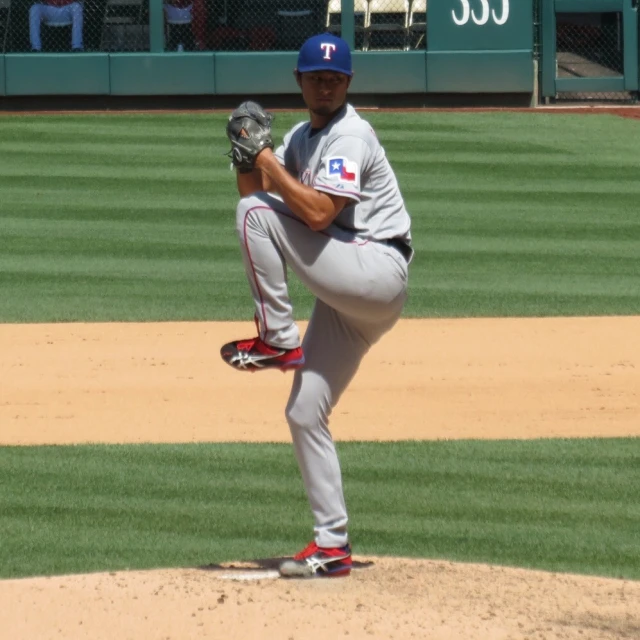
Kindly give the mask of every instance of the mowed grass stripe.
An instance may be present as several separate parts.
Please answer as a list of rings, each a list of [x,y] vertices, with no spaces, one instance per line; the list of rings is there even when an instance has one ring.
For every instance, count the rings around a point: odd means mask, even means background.
[[[276,556],[292,552],[309,538],[312,522],[290,445],[193,444],[148,446],[0,447],[0,507],[2,511],[3,544],[0,548],[1,577],[168,566],[197,566],[218,561]],[[476,561],[640,579],[640,507],[636,499],[640,488],[640,439],[577,440],[339,443],[353,541],[359,554],[403,555]]]
[[[103,140],[92,138],[85,141],[69,141],[56,135],[52,140],[44,140],[36,135],[32,140],[18,139],[11,141],[2,141],[3,153],[19,155],[38,155],[44,152],[67,155],[82,154],[83,157],[94,157],[98,160],[102,155],[120,157],[121,161],[130,161],[132,157],[146,157],[151,153],[156,156],[154,160],[182,158],[186,160],[196,161],[198,157],[194,157],[194,149],[189,145],[182,143],[182,138],[170,139],[163,137],[157,138],[151,141],[147,139],[140,141],[133,140],[125,136],[112,136]],[[201,155],[211,155],[212,148],[211,141],[205,137],[201,136],[192,140],[201,151]],[[127,153],[122,154],[123,148]]]
[[[429,219],[418,218],[415,223],[419,228],[428,224],[430,229],[440,231],[453,231],[457,234],[472,233],[478,228],[484,233],[528,236],[533,233],[546,231],[552,241],[560,231],[578,235],[585,230],[598,232],[611,233],[618,231],[622,234],[619,238],[634,241],[636,232],[640,232],[640,221],[632,211],[616,211],[614,217],[603,217],[601,212],[596,208],[589,210],[580,209],[579,215],[566,215],[561,218],[555,210],[541,207],[534,201],[520,204],[516,211],[511,204],[511,198],[506,198],[501,202],[492,202],[492,217],[479,215],[487,208],[483,201],[465,202],[463,206],[453,206],[450,210],[439,207],[429,212]],[[553,226],[554,235],[547,232],[549,226]]]
[[[189,114],[135,114],[129,115],[106,113],[102,115],[51,115],[17,116],[0,123],[2,130],[2,140],[21,139],[36,135],[69,140],[70,135],[86,135],[91,137],[111,139],[118,136],[125,140],[160,140],[167,139],[203,141],[209,131],[215,138],[225,131],[216,128],[222,122],[226,122],[227,116],[221,114],[213,115]]]
[[[196,244],[210,247],[212,241],[202,235],[202,228],[198,221],[188,223],[184,222],[180,225],[182,233],[180,238],[175,237],[175,223],[156,221],[152,224],[144,221],[131,221],[124,225],[117,221],[102,220],[90,222],[92,229],[96,231],[101,240],[111,240],[135,243],[140,242],[170,242],[184,244]],[[32,237],[42,236],[72,241],[78,237],[83,238],[86,234],[86,230],[74,220],[24,219],[18,217],[4,219],[7,223],[5,228],[7,236]]]
[[[220,167],[220,159],[214,159],[204,153],[197,157],[187,150],[181,148],[179,153],[158,150],[150,151],[128,148],[124,150],[111,147],[111,151],[98,152],[93,148],[88,152],[64,150],[55,152],[56,158],[64,163],[55,168],[47,167],[47,163],[42,161],[40,157],[41,151],[34,149],[31,153],[24,150],[3,152],[7,161],[11,160],[15,163],[13,168],[9,167],[7,175],[18,177],[38,175],[37,170],[45,167],[47,177],[59,177],[71,174],[88,177],[105,178],[122,175],[130,178],[130,172],[134,169],[135,177],[146,178],[153,180],[173,178],[196,182],[215,179],[229,174],[228,164],[224,167]],[[125,151],[126,159],[121,156]]]
[[[548,256],[578,256],[587,257],[597,254],[595,261],[602,260],[613,268],[615,261],[620,262],[628,259],[637,265],[637,245],[634,241],[624,240],[611,241],[606,239],[573,239],[569,238],[550,241],[544,238],[543,232],[538,238],[528,237],[514,247],[512,237],[506,233],[498,234],[494,237],[467,232],[462,236],[438,234],[431,243],[431,248],[441,253],[448,252],[456,252],[460,254],[479,254],[473,257],[481,263],[489,256],[495,257],[504,256],[505,261],[509,261],[511,256],[522,256],[542,260]]]
[[[188,168],[177,168],[173,171],[171,167],[162,168],[133,166],[90,166],[76,160],[55,168],[50,168],[46,176],[39,178],[44,187],[54,186],[60,178],[72,178],[76,189],[88,188],[97,191],[107,188],[115,190],[118,186],[122,189],[136,188],[141,191],[152,192],[171,187],[178,190],[188,187],[197,188],[192,185],[199,185],[211,195],[215,191],[206,183],[213,178],[211,174],[201,167],[192,171]],[[38,172],[41,167],[29,165],[28,167],[17,167],[6,171],[6,179],[16,178],[17,184],[29,178],[33,184],[33,179],[40,176]]]
[[[102,194],[94,188],[87,188],[84,192],[77,188],[72,190],[63,185],[57,186],[55,182],[46,188],[40,187],[37,192],[38,202],[27,199],[33,196],[33,187],[26,186],[30,181],[26,180],[24,187],[11,187],[3,191],[4,200],[3,205],[11,211],[12,217],[19,215],[20,219],[63,220],[78,220],[99,224],[104,221],[121,220],[133,223],[144,219],[151,222],[165,220],[176,225],[201,221],[208,225],[218,221],[223,222],[228,226],[235,220],[233,212],[238,200],[232,196],[223,198],[217,197],[214,205],[206,194],[197,199],[192,197],[187,203],[182,194],[170,193],[163,193],[161,199],[130,191],[105,190]]]
[[[528,154],[523,154],[517,157],[505,156],[499,160],[495,158],[490,162],[480,158],[477,154],[461,154],[457,156],[449,156],[445,161],[436,153],[425,153],[417,151],[407,153],[402,159],[394,163],[401,172],[418,166],[423,170],[424,186],[432,186],[437,189],[439,180],[445,177],[457,178],[463,175],[469,179],[459,186],[463,190],[488,188],[493,184],[503,184],[512,190],[531,190],[541,182],[548,182],[547,190],[556,191],[563,191],[583,181],[588,192],[609,193],[612,185],[620,182],[625,193],[640,193],[637,181],[636,167],[633,163],[608,166],[602,163],[585,164],[585,160],[549,162],[546,157],[540,157],[537,162]],[[515,179],[526,179],[526,182],[510,183]],[[410,175],[415,176],[419,175],[420,171],[415,171]]]
[[[0,280],[0,321],[41,321],[78,318],[140,320],[244,319],[253,315],[235,235],[236,180],[228,168],[225,114],[129,115],[18,117],[0,121],[0,170],[3,174],[0,222],[7,231],[0,239],[2,266],[11,275]],[[604,116],[585,117],[526,114],[411,113],[391,114],[367,112],[392,162],[412,217],[416,257],[411,268],[410,293],[406,316],[640,314],[640,270],[634,257],[640,254],[640,224],[636,214],[640,188],[634,164],[639,141],[637,123]],[[313,299],[292,276],[291,284],[297,317],[309,317]],[[115,306],[95,305],[96,298],[112,299],[143,290],[151,277],[157,301],[148,306],[148,298],[125,297]],[[277,113],[275,129],[276,140],[305,114]],[[184,282],[184,301],[180,304],[172,283]],[[50,296],[51,274],[57,274],[56,296]],[[23,290],[19,288],[20,273],[25,275]],[[28,305],[28,298],[38,298],[38,304]],[[162,292],[163,279],[171,291]],[[200,263],[211,260],[209,271]]]

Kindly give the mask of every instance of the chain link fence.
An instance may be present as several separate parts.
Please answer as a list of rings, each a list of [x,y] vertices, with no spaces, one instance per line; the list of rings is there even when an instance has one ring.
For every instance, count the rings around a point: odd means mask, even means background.
[[[557,78],[621,78],[624,74],[624,50],[622,14],[618,12],[608,13],[557,13],[556,18]],[[557,100],[586,101],[631,101],[634,97],[628,92],[560,92]]]
[[[262,50],[295,51],[311,35],[326,31],[342,36],[342,0],[229,0],[222,2],[205,4],[198,10],[195,0],[191,16],[196,47],[217,51],[258,51]],[[426,0],[354,0],[355,50],[407,50],[411,48],[425,48],[426,18]],[[170,37],[167,44],[167,49],[173,49],[174,45],[186,47],[185,43]],[[169,22],[169,10],[165,4],[165,11]]]
[[[48,53],[82,51],[149,51],[149,21],[148,0],[41,0],[37,2],[30,0],[0,0],[0,29],[4,28],[2,44],[5,53],[38,52]]]
[[[308,36],[326,31],[342,35],[342,0],[166,0],[163,5],[165,51],[296,51]],[[12,0],[0,0],[0,52],[60,52],[77,51],[136,52],[149,51],[149,0]],[[426,0],[354,0],[355,46],[356,50],[405,50],[425,48],[426,24]]]

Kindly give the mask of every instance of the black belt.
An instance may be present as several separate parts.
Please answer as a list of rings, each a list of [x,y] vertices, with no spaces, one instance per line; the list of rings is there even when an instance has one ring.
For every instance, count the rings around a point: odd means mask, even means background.
[[[413,248],[403,240],[399,238],[385,239],[385,243],[399,251],[407,262],[408,263],[411,259],[413,255]]]

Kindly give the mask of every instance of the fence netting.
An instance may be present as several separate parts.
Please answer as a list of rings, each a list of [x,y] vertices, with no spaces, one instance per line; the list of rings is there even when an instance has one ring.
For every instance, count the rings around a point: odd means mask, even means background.
[[[41,52],[46,53],[78,51],[149,51],[149,19],[148,0],[38,0],[0,0],[0,29],[4,28],[2,44],[4,52]]]
[[[342,0],[166,0],[163,5],[165,51],[296,51],[305,39],[314,34],[326,31],[342,35]],[[137,52],[150,50],[149,0],[0,0],[0,52],[61,52],[76,51]],[[427,0],[354,0],[355,48],[361,50],[398,50],[425,49]]]
[[[556,21],[557,78],[615,78],[624,76],[624,50],[622,14],[618,12],[606,13],[557,13]],[[563,100],[624,100],[631,99],[631,95],[627,92],[561,92],[557,98]]]

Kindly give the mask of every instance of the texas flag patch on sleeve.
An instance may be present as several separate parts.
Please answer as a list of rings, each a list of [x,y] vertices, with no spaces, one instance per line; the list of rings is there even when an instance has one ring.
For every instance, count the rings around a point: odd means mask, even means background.
[[[341,157],[332,157],[327,159],[327,173],[328,177],[336,180],[357,183],[358,175],[358,166],[356,162],[349,161],[347,158]]]

